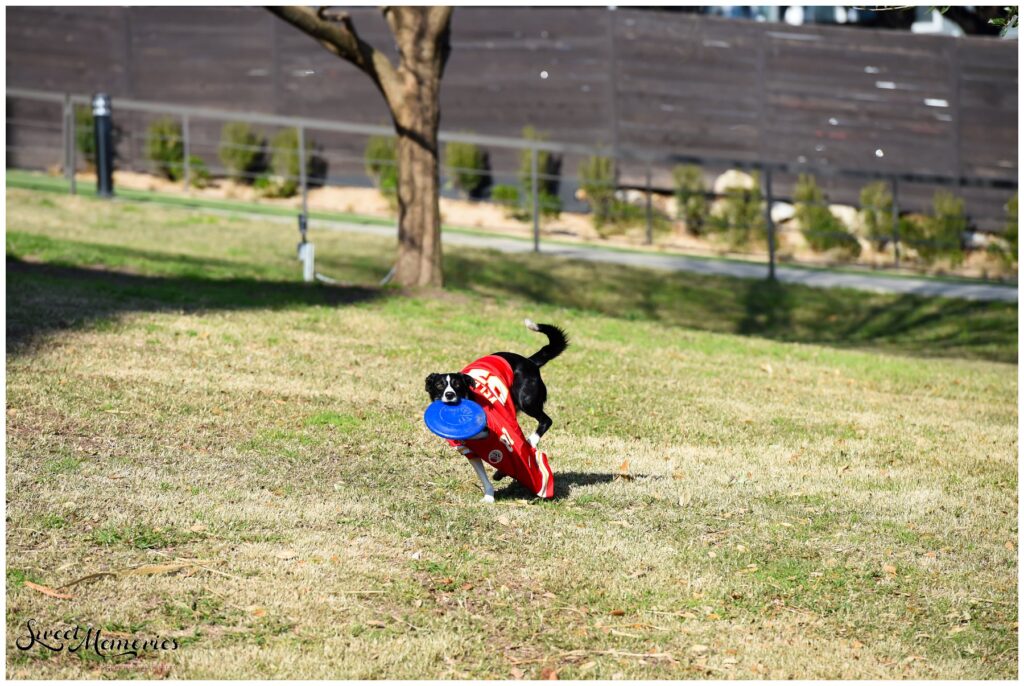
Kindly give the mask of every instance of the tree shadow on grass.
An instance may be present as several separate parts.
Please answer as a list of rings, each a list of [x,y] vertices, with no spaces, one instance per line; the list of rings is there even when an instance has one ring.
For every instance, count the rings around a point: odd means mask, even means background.
[[[468,255],[446,255],[446,277],[449,285],[483,295],[523,297],[544,304],[590,311],[626,320],[643,320],[709,331],[839,347],[875,349],[917,356],[962,357],[1017,362],[1017,319],[1015,303],[973,301],[831,289],[709,275],[652,270],[612,264],[514,254],[486,260]]]
[[[332,286],[250,278],[211,279],[198,276],[145,276],[106,269],[95,269],[30,262],[8,255],[6,264],[7,286],[7,311],[6,330],[9,355],[30,351],[49,335],[58,331],[80,329],[115,317],[125,312],[162,311],[192,312],[215,310],[272,309],[296,305],[346,306],[385,297],[384,290],[350,286]]]
[[[553,500],[565,499],[576,487],[598,484],[610,483],[617,478],[617,474],[581,472],[559,472],[555,468],[555,492]],[[505,487],[495,491],[495,500],[514,499],[532,499],[537,497],[525,487],[514,480],[509,479],[509,483]]]

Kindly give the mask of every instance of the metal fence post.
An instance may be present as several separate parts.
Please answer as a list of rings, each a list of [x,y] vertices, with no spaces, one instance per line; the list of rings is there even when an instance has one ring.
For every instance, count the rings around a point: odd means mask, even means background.
[[[894,248],[895,267],[899,269],[900,263],[900,247],[899,224],[898,179],[894,176],[891,181],[892,199],[892,233]]]
[[[187,194],[190,186],[190,146],[189,123],[189,116],[186,114],[182,116],[183,155],[183,170],[184,190]]]
[[[65,94],[64,98],[65,106],[65,124],[67,135],[65,153],[65,173],[69,183],[69,193],[73,195],[76,194],[76,181],[75,174],[77,161],[76,156],[77,142],[76,123],[74,107],[69,94]]]
[[[301,192],[301,203],[303,216],[307,216],[307,174],[305,152],[305,142],[304,127],[300,126],[296,128],[298,133],[299,175],[299,180]]]
[[[536,147],[531,147],[531,183],[533,230],[534,252],[539,252],[539,192],[538,165],[538,152]]]
[[[649,161],[646,168],[645,184],[646,198],[645,214],[646,230],[646,244],[650,246],[653,242],[653,224],[652,201],[652,167]]]
[[[775,274],[775,227],[771,212],[773,203],[771,176],[771,168],[766,166],[764,169],[763,180],[763,190],[765,198],[765,215],[767,234],[769,257],[769,268],[768,279],[774,281],[776,277]]]
[[[71,171],[70,162],[70,135],[69,112],[71,108],[70,101],[70,95],[65,92],[63,101],[62,118],[62,142],[63,148],[62,152],[63,156],[63,169],[65,178],[70,182]]]

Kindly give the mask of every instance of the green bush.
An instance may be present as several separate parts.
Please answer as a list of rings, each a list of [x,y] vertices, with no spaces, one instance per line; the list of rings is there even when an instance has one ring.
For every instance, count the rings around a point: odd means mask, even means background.
[[[560,214],[562,210],[562,206],[560,197],[549,193],[543,190],[539,190],[538,194],[539,210],[541,217],[557,218]],[[528,201],[526,210],[532,212],[532,205]]]
[[[615,188],[614,163],[611,158],[602,156],[592,156],[581,162],[578,171],[581,187],[591,208],[593,225],[599,230],[613,219],[615,207]]]
[[[687,229],[691,234],[699,235],[703,232],[709,213],[702,173],[700,167],[692,165],[681,165],[673,168],[673,175],[677,205],[677,218],[684,221]]]
[[[268,194],[277,197],[292,197],[299,189],[301,172],[298,145],[298,130],[294,128],[287,128],[278,132],[273,139],[271,145],[271,170],[273,174],[270,187],[265,189]],[[304,166],[308,178],[312,156],[311,151],[314,145],[312,141],[306,141]]]
[[[492,187],[490,191],[490,197],[492,201],[501,205],[504,215],[508,218],[512,218],[521,221],[525,221],[530,217],[524,211],[522,207],[519,188],[516,186],[508,184],[500,184]]]
[[[445,145],[445,158],[452,184],[467,197],[478,197],[487,185],[489,164],[487,154],[477,145],[470,143],[452,142]]]
[[[561,201],[559,195],[562,160],[561,156],[545,150],[537,150],[537,166],[538,178],[537,183],[540,214],[546,217],[557,217],[561,211]],[[522,190],[521,196],[526,216],[532,216],[532,150],[523,150],[520,154],[519,178]],[[547,139],[530,125],[522,130],[522,138],[529,140],[543,141]]]
[[[189,184],[194,187],[200,188],[204,188],[208,186],[211,177],[208,169],[204,161],[199,157],[195,155],[189,155]],[[180,170],[179,179],[183,174],[183,170]]]
[[[82,156],[89,166],[95,166],[95,146],[94,123],[91,107],[87,106],[75,106],[75,133],[76,145]]]
[[[859,199],[861,207],[860,214],[865,231],[866,237],[883,244],[892,240],[893,228],[892,220],[893,200],[889,184],[883,181],[877,181],[866,185],[861,190]]]
[[[249,124],[241,122],[228,122],[222,128],[219,151],[219,158],[233,180],[243,183],[252,183],[254,176],[265,169],[264,149],[265,140],[253,130]]]
[[[1010,263],[1016,263],[1018,259],[1018,195],[1016,192],[1006,205],[1007,218],[1007,222],[1005,226],[1003,237],[1007,244],[1010,252]]]
[[[396,141],[394,137],[380,136],[373,136],[368,139],[364,154],[364,161],[367,174],[373,179],[374,183],[383,196],[393,205],[397,202],[398,176]]]
[[[859,257],[861,250],[860,244],[828,207],[826,196],[812,175],[800,173],[794,192],[794,214],[801,226],[801,230],[809,245],[816,251],[821,252],[835,250],[851,257]]]
[[[165,117],[152,121],[147,129],[146,146],[146,157],[154,163],[157,174],[171,180],[179,180],[182,176],[184,153],[184,148],[181,123],[175,118]]]
[[[962,245],[962,234],[967,228],[967,220],[963,200],[946,191],[937,191],[933,197],[933,214],[923,221],[908,223],[904,229],[901,222],[901,236],[917,253],[924,263],[931,264],[945,256],[955,266],[963,262],[964,256]]]
[[[734,248],[746,247],[756,239],[766,236],[766,225],[764,215],[763,198],[760,188],[760,176],[756,171],[753,175],[753,188],[731,187],[726,189],[721,202],[715,212],[710,216],[706,225],[709,231],[720,235]]]

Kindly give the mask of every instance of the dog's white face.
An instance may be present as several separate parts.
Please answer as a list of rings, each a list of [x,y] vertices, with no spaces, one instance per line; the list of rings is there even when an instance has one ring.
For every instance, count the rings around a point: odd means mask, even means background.
[[[425,388],[432,401],[440,400],[447,404],[454,404],[468,397],[469,389],[475,386],[475,380],[467,374],[459,373],[447,373],[439,374],[435,373],[426,376]]]

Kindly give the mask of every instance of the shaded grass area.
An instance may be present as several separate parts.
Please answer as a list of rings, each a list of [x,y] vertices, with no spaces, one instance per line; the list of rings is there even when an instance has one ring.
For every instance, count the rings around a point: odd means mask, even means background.
[[[626,319],[651,321],[718,332],[761,336],[782,341],[871,348],[911,354],[972,357],[1012,362],[1017,358],[1017,303],[989,303],[899,295],[882,295],[842,289],[820,289],[788,284],[632,268],[624,266],[491,253],[488,260],[458,252],[446,259],[446,274],[450,285],[493,296],[526,297],[533,301],[597,312]]]
[[[453,249],[444,257],[448,289],[498,299],[522,299],[575,310],[596,312],[632,321],[650,321],[717,332],[759,336],[783,341],[875,349],[914,355],[961,357],[1011,362],[1017,359],[1017,309],[1015,303],[991,303],[829,289],[654,270],[481,250]],[[287,227],[152,206],[115,203],[10,190],[7,211],[23,221],[11,224],[7,240],[7,256],[19,261],[17,278],[35,278],[29,261],[76,268],[80,265],[123,271],[127,266],[158,278],[128,282],[98,272],[87,279],[94,287],[118,289],[152,299],[200,307],[232,307],[232,298],[238,298],[241,306],[263,306],[298,299],[307,302],[374,297],[368,289],[389,269],[393,251],[392,242],[378,237],[315,231],[319,270],[352,285],[343,293],[328,288],[312,289],[295,282],[299,266],[293,261],[295,233]],[[34,210],[52,211],[67,223],[72,208],[93,214],[80,231],[59,222],[51,232],[41,225],[28,232]],[[270,286],[255,286],[254,280],[281,283]],[[58,272],[50,269],[47,279],[60,279]]]
[[[298,285],[292,228],[160,208],[8,191],[7,409],[7,631],[21,637],[28,618],[53,629],[79,623],[144,637],[176,637],[181,649],[120,662],[6,648],[10,677],[341,678],[778,678],[1014,678],[1017,673],[1017,451],[1016,366],[977,359],[928,358],[773,341],[771,303],[751,305],[760,321],[743,325],[749,295],[708,279],[662,283],[657,272],[593,271],[555,259],[514,261],[488,252],[456,251],[449,255],[447,292],[415,295],[370,287],[390,265],[392,242],[345,234],[315,234],[322,271],[351,281],[341,288]],[[554,424],[544,443],[556,472],[556,499],[543,503],[502,481],[494,507],[484,507],[471,468],[421,425],[423,377],[493,350],[533,351],[541,342],[520,323],[525,316],[567,327],[575,345],[545,369]],[[1008,340],[945,342],[936,331],[1010,313],[992,310],[923,311],[909,326],[856,344],[912,352],[915,339],[932,355],[1008,356]],[[204,561],[198,572],[100,579],[71,587],[71,599],[47,598],[25,582],[56,587],[88,574],[177,559]],[[788,288],[790,328],[811,339],[813,311],[827,317],[833,293]],[[871,326],[867,308],[845,323]]]

